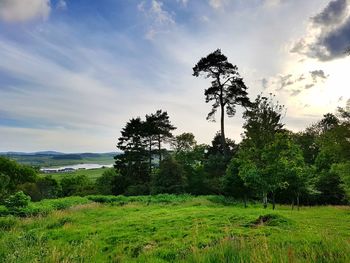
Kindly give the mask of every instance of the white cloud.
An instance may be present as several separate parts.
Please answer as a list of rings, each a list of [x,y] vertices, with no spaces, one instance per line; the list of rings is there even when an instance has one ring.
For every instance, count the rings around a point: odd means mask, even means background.
[[[59,10],[66,10],[67,8],[67,2],[64,0],[59,0],[56,5],[56,8]]]
[[[217,9],[221,8],[225,5],[227,1],[225,0],[209,0],[209,5],[214,8]]]
[[[137,7],[139,11],[143,13],[148,21],[149,24],[145,36],[148,39],[153,40],[157,34],[161,33],[168,32],[170,27],[176,24],[172,14],[167,11],[163,9],[163,2],[155,0],[151,0],[150,2],[143,1],[139,3]]]
[[[50,4],[50,0],[0,0],[0,19],[7,22],[23,22],[28,21],[34,19],[43,19],[43,20],[47,19],[50,13],[51,9]]]

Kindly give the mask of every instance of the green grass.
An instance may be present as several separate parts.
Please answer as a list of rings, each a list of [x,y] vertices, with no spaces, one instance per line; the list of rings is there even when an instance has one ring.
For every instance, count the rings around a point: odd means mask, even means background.
[[[98,169],[81,169],[70,172],[60,173],[53,173],[45,174],[43,173],[39,175],[42,176],[48,176],[48,175],[55,179],[59,181],[63,176],[70,176],[85,175],[93,182],[99,177],[103,174],[103,172],[110,168],[100,168]]]
[[[280,206],[274,211],[269,208],[265,210],[258,205],[251,205],[246,209],[237,202],[214,196],[195,197],[187,196],[159,195],[161,196],[121,197],[108,197],[94,196],[77,199],[73,202],[68,198],[58,202],[71,204],[60,210],[52,210],[48,215],[28,218],[6,217],[0,218],[0,261],[7,262],[212,262],[350,262],[350,207],[302,207],[300,211],[291,211],[290,207]],[[39,206],[44,206],[53,201],[46,200],[35,204]]]
[[[32,166],[49,167],[57,167],[69,165],[88,163],[91,163],[105,165],[111,164],[115,162],[113,156],[104,154],[99,155],[101,156],[92,157],[88,157],[80,159],[63,159],[65,160],[54,159],[50,156],[45,155],[41,156],[36,156],[38,155],[33,156],[27,155],[29,156],[19,155],[11,155],[10,158],[11,159],[15,160],[20,163]]]

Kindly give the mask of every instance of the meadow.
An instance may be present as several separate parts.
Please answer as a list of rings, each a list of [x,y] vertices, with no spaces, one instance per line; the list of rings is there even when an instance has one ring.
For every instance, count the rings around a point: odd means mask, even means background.
[[[92,163],[97,164],[106,165],[110,164],[114,162],[113,158],[115,154],[111,153],[105,153],[101,154],[93,153],[86,153],[84,154],[63,154],[59,155],[45,154],[32,154],[34,155],[26,154],[18,154],[4,155],[22,164],[39,167],[57,167],[69,165],[88,163]]]
[[[103,172],[107,170],[109,168],[100,168],[96,169],[79,169],[71,172],[57,173],[53,173],[45,174],[43,173],[38,176],[44,177],[45,176],[50,176],[56,180],[59,181],[65,176],[78,176],[83,175],[87,177],[92,182],[93,182],[99,177],[103,174]]]
[[[246,208],[238,201],[220,196],[207,196],[195,197],[188,195],[166,195],[129,197],[119,196],[102,196],[70,197],[31,203],[27,209],[37,212],[25,214],[21,217],[7,216],[0,217],[0,259],[4,262],[350,262],[350,208],[346,206],[301,207],[300,211],[293,210],[288,206],[278,206],[274,212],[271,208],[263,209],[260,204],[252,203]],[[5,215],[5,208],[0,206],[0,212]]]

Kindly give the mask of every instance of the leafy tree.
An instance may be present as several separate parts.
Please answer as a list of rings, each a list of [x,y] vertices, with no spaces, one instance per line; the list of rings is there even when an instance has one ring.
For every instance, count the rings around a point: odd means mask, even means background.
[[[177,152],[189,151],[193,150],[196,145],[195,135],[194,137],[193,133],[182,133],[182,134],[175,136],[174,140],[172,142],[173,149]]]
[[[151,138],[155,138],[158,147],[159,163],[161,162],[162,158],[162,144],[163,142],[168,140],[173,137],[172,133],[171,132],[176,129],[171,123],[169,119],[168,113],[165,111],[164,112],[161,110],[157,110],[155,114],[146,115],[146,121]],[[151,147],[152,143],[149,143],[150,147]]]
[[[195,145],[192,149],[188,149],[182,148],[182,150],[174,152],[174,158],[183,168],[185,176],[187,179],[187,192],[193,194],[208,194],[208,185],[207,183],[208,179],[208,175],[204,168],[204,164],[207,158],[206,153],[209,146],[202,144],[200,145]]]
[[[186,186],[186,179],[184,175],[184,171],[182,166],[172,157],[168,157],[161,162],[159,172],[154,174],[152,181],[152,194],[167,193],[172,193],[177,194],[184,193]]]
[[[77,195],[82,196],[94,193],[93,188],[93,186],[87,176],[83,175],[71,176],[73,175],[66,175],[61,179],[60,183],[62,188],[62,194],[64,197],[69,196]]]
[[[265,168],[263,172],[265,179],[268,183],[268,188],[272,196],[273,206],[273,210],[275,207],[275,199],[276,191],[280,189],[284,189],[289,186],[296,198],[298,207],[299,209],[299,199],[301,194],[306,187],[305,169],[305,165],[301,150],[286,133],[277,133],[272,144],[267,145],[264,149],[262,158],[266,164]]]
[[[304,159],[306,164],[311,165],[315,163],[316,158],[319,153],[319,147],[317,143],[317,139],[319,136],[319,129],[315,126],[317,125],[312,125],[301,132],[294,134],[293,135],[295,141],[299,146],[301,149],[303,153]]]
[[[274,98],[270,93],[270,98],[265,97],[260,95],[256,98],[255,102],[244,112],[243,117],[246,121],[243,126],[245,130],[243,136],[245,141],[258,149],[262,149],[265,145],[271,143],[274,139],[275,133],[282,131],[284,124],[281,122],[284,114],[284,106],[278,103],[274,102]]]
[[[114,158],[116,159],[115,168],[120,172],[122,176],[126,177],[128,182],[136,184],[148,182],[150,177],[148,163],[147,142],[145,129],[144,122],[139,118],[134,118],[127,122],[126,126],[122,129],[121,134],[122,135],[118,140],[118,148],[123,151],[123,154],[118,155]]]
[[[206,102],[213,101],[212,108],[207,117],[208,120],[213,118],[218,108],[220,108],[221,118],[220,117],[221,129],[221,137],[224,155],[228,154],[227,152],[224,127],[225,109],[228,116],[231,117],[235,115],[236,111],[236,105],[241,105],[245,107],[250,105],[250,103],[247,92],[247,88],[244,83],[243,78],[239,75],[237,66],[232,65],[224,54],[222,54],[220,49],[218,49],[207,56],[200,59],[198,63],[193,68],[193,76],[198,77],[199,75],[203,75],[207,78],[212,78],[211,86],[205,90]]]
[[[343,190],[344,190],[348,201],[350,201],[350,161],[347,161],[347,162],[335,164],[332,165],[330,173],[338,175],[341,180],[342,191]]]
[[[269,174],[268,170],[271,169],[269,156],[274,154],[274,143],[278,143],[275,139],[277,132],[281,132],[284,125],[281,122],[282,115],[284,107],[274,102],[272,98],[269,99],[259,95],[249,109],[247,109],[243,116],[246,120],[243,127],[245,128],[244,135],[244,139],[241,144],[238,154],[239,170],[239,174],[246,186],[259,192],[262,193],[264,207],[267,207],[267,194],[272,192],[274,198],[275,191],[284,185],[280,177],[274,174]]]
[[[55,179],[50,176],[47,176],[43,177],[39,177],[36,182],[36,184],[40,194],[40,199],[49,199],[56,198],[60,195],[61,191],[62,190],[60,185]]]
[[[105,171],[103,173],[100,177],[96,179],[95,185],[98,192],[99,193],[104,195],[121,194],[126,190],[122,188],[122,191],[118,191],[119,189],[122,185],[120,185],[120,181],[118,177],[122,177],[120,175],[115,169],[111,168],[112,169],[108,169]]]
[[[8,193],[8,187],[10,180],[9,176],[5,174],[0,173],[0,203],[4,198],[5,197],[6,197]]]
[[[35,182],[36,178],[37,178],[37,174],[35,170],[28,166],[18,164],[16,161],[8,159],[8,158],[1,156],[0,157],[0,174],[2,174],[4,180],[3,184],[7,184],[2,187],[6,187],[6,191],[3,191],[3,193],[10,194],[16,192],[18,186],[27,182]]]
[[[211,143],[211,147],[208,148],[207,156],[214,155],[223,155],[224,153],[224,146],[222,143],[221,136],[220,132],[217,132],[213,139]],[[227,154],[226,158],[231,159],[237,151],[238,150],[238,146],[235,142],[235,141],[225,137]]]
[[[241,198],[243,195],[244,205],[246,208],[247,206],[247,199],[251,194],[251,190],[242,179],[239,175],[239,163],[238,159],[234,158],[233,158],[229,164],[226,171],[226,174],[223,180],[223,191],[225,195],[231,196],[237,198]]]

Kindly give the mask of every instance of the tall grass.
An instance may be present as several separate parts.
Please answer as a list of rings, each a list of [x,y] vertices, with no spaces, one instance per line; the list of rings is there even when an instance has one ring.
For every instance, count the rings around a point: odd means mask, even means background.
[[[287,207],[279,206],[276,211],[262,209],[260,206],[250,205],[246,210],[241,203],[213,196],[199,197],[168,195],[131,197],[119,196],[104,196],[72,197],[54,200],[46,200],[31,204],[40,210],[49,212],[23,218],[12,216],[0,217],[0,262],[153,262],[299,262],[350,262],[350,209],[346,207],[326,207],[304,208],[299,211],[292,211]]]

